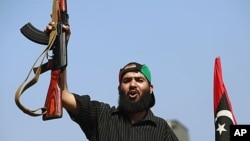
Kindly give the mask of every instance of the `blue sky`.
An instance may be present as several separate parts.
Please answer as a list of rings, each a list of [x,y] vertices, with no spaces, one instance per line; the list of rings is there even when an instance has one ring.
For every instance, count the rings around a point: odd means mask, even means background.
[[[68,48],[68,83],[70,91],[80,94],[90,94],[93,100],[98,100],[117,106],[118,95],[117,90],[119,69],[128,62],[135,61],[146,64],[150,67],[152,75],[152,81],[156,98],[156,106],[152,109],[155,114],[168,120],[175,119],[182,123],[189,131],[190,141],[214,141],[213,88],[213,78],[214,60],[217,56],[221,57],[222,68],[224,81],[231,101],[236,119],[239,124],[250,124],[249,100],[250,96],[250,18],[250,0],[208,0],[204,1],[196,0],[180,0],[176,1],[160,0],[135,0],[117,1],[113,0],[99,1],[72,1],[68,0],[68,9],[72,33]],[[20,32],[20,27],[29,22],[42,31],[50,20],[51,8],[52,1],[46,0],[35,1],[31,0],[18,1],[8,0],[0,2],[1,29],[2,33],[1,37],[0,76],[0,108],[1,116],[0,125],[1,129],[0,140],[13,141],[21,140],[34,141],[70,140],[75,141],[86,140],[78,125],[71,121],[68,115],[64,110],[63,118],[49,121],[42,121],[41,117],[31,117],[21,112],[14,103],[14,96],[17,88],[24,80],[34,61],[43,50],[44,46],[33,43],[24,37]],[[21,100],[23,104],[31,109],[43,106],[49,84],[50,72],[41,75],[37,84],[24,93]]]

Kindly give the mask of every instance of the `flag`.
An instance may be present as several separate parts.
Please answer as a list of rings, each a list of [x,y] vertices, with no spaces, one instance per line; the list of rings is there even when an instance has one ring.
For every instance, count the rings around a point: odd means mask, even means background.
[[[223,81],[222,74],[222,70],[221,66],[220,57],[217,57],[215,60],[214,73],[214,111],[215,131],[215,141],[229,141],[230,139],[230,125],[237,125],[235,117],[233,113],[231,103],[226,89]]]

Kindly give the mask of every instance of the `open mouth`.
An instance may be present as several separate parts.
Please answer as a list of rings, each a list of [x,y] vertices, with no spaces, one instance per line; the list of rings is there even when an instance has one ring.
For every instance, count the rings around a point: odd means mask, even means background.
[[[139,94],[139,92],[135,90],[132,90],[128,92],[128,95],[130,99],[135,99]]]

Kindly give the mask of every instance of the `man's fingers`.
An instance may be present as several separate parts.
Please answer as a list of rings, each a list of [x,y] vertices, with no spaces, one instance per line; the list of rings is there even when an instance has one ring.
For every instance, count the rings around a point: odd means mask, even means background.
[[[71,33],[70,26],[68,25],[63,25],[63,29],[64,29],[67,35],[67,41],[69,38]]]
[[[55,26],[55,22],[51,22],[45,27],[47,28],[43,31],[47,32],[50,32],[53,28]]]
[[[49,24],[47,25],[45,30],[43,30],[47,33],[50,33],[56,25],[56,23],[54,22],[49,22],[51,23],[47,23]],[[70,36],[71,32],[70,27],[69,25],[63,25],[63,29],[64,29],[67,35],[66,39],[67,37],[67,41],[68,40]]]
[[[69,34],[71,33],[70,28],[70,26],[68,25],[63,25],[63,29]]]

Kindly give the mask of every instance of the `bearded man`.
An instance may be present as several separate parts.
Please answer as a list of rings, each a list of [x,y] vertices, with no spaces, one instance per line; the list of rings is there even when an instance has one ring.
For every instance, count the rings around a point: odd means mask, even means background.
[[[149,69],[144,63],[143,65],[132,61],[119,70],[119,84],[118,88],[119,96],[119,102],[118,107],[112,106],[112,107],[108,104],[101,102],[91,100],[89,95],[79,95],[68,91],[67,82],[66,67],[62,72],[60,76],[60,87],[62,91],[62,102],[63,106],[68,112],[72,120],[77,123],[90,141],[178,141],[177,137],[164,119],[154,115],[150,109],[155,105],[155,97],[153,91],[153,86],[151,82],[151,74]],[[68,41],[71,32],[69,26],[64,25],[64,30],[66,30]],[[49,33],[52,29],[54,23],[50,22],[45,31]]]

